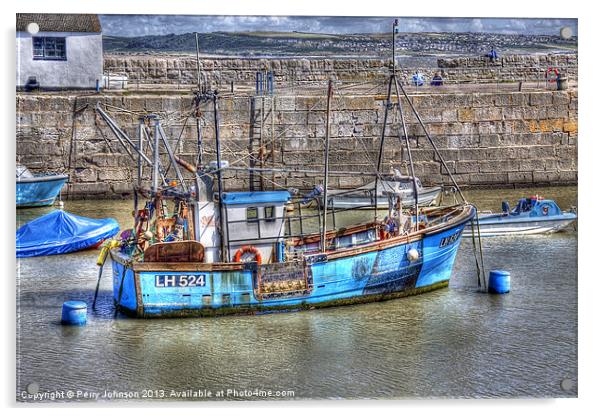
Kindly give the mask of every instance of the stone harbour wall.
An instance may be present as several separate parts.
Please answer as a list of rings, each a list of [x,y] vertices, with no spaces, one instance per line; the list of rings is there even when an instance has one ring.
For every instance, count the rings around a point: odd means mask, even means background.
[[[307,59],[214,58],[200,60],[200,66],[203,76],[216,85],[226,85],[232,83],[254,84],[257,71],[273,71],[275,88],[286,86],[293,82],[326,81],[332,78],[343,81],[368,81],[382,78],[388,75],[392,60],[388,59],[354,59],[350,58],[328,59]],[[430,79],[437,72],[442,73],[448,82],[475,82],[532,81],[544,79],[548,67],[556,68],[573,81],[577,81],[577,54],[551,54],[547,55],[512,55],[504,56],[492,63],[485,57],[440,58],[436,67],[406,67],[399,64],[398,69],[402,78],[409,79],[415,71],[420,71]],[[197,62],[194,56],[186,55],[164,56],[142,55],[104,55],[104,73],[126,74],[131,84],[138,82],[148,84],[197,84]]]
[[[540,80],[545,77],[549,69],[556,69],[562,75],[576,82],[578,78],[578,54],[544,54],[542,55],[503,55],[492,63],[487,57],[467,57],[445,58],[438,59],[437,66],[452,78],[458,78],[462,77],[464,81],[485,80],[522,80],[531,81]],[[550,71],[548,77],[555,76],[555,72]]]
[[[577,183],[577,91],[561,91],[411,95],[412,100],[459,184],[466,187],[571,184]],[[107,110],[132,138],[137,137],[138,116],[148,111],[158,114],[175,150],[187,160],[193,160],[197,145],[196,127],[192,117],[187,118],[192,109],[190,96],[181,94],[79,94],[17,93],[17,160],[35,172],[67,172],[71,177],[64,196],[75,198],[124,196],[131,193],[136,171],[134,163],[93,109],[98,101],[108,105]],[[273,148],[275,165],[308,169],[322,169],[326,117],[324,96],[274,96],[273,133],[269,98],[265,103],[264,143],[269,154]],[[373,171],[377,157],[386,97],[379,95],[348,96],[337,93],[332,101],[330,162],[332,170]],[[220,100],[220,126],[224,158],[241,167],[247,163],[250,136],[258,132],[250,124],[251,97],[222,96]],[[421,129],[405,104],[405,112],[417,174],[425,184],[450,183]],[[399,118],[393,110],[387,127],[383,171],[388,171],[391,166],[407,168],[399,159],[406,156],[399,143]],[[308,189],[322,181],[321,174],[265,175],[268,186]],[[207,149],[206,160],[212,159],[214,134],[210,106],[205,106],[203,114],[203,134]],[[226,177],[226,190],[248,190],[248,174],[230,172]],[[351,188],[362,184],[368,179],[355,176],[332,176],[331,187]]]

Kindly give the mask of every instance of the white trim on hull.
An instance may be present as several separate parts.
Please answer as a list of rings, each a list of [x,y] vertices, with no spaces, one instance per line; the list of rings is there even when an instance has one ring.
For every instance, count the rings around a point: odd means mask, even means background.
[[[494,224],[480,223],[480,233],[481,237],[512,235],[529,235],[551,233],[557,232],[567,227],[575,221],[575,219],[571,218],[569,219],[564,219],[536,221],[513,222]],[[470,237],[472,232],[471,226],[467,225],[462,235],[465,237]],[[477,233],[475,221],[475,236]]]

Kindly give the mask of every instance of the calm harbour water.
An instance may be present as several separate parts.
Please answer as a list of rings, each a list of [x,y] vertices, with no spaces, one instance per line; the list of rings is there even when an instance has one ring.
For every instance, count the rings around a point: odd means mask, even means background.
[[[17,264],[17,400],[32,402],[34,398],[26,396],[26,390],[51,393],[44,400],[97,400],[119,400],[136,395],[140,401],[164,397],[175,401],[183,392],[189,400],[264,399],[251,394],[285,393],[287,399],[336,398],[501,397],[576,397],[577,391],[577,231],[573,229],[552,235],[482,239],[486,271],[499,268],[511,271],[512,291],[505,295],[490,295],[477,292],[475,265],[470,239],[462,240],[449,288],[417,296],[376,303],[299,312],[217,318],[141,320],[113,316],[110,262],[105,265],[96,312],[90,310],[98,273],[95,263],[98,250],[55,256],[20,259]],[[131,227],[131,201],[87,201],[66,201],[65,210],[79,215],[116,218],[124,229]],[[465,196],[482,210],[498,210],[502,198],[515,203],[518,197],[532,195],[536,190],[503,190],[467,191]],[[60,326],[61,304],[71,299],[85,301],[89,304],[88,324],[83,327]],[[577,187],[543,188],[539,193],[556,200],[563,210],[577,204]],[[17,211],[18,225],[51,211],[49,207]],[[567,378],[569,382],[563,390],[560,383]]]

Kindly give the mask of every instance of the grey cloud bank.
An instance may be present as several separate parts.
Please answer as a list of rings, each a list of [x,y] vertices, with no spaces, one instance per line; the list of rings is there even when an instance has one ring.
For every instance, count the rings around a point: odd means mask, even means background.
[[[195,15],[100,15],[104,34],[116,36],[135,36],[177,34],[195,32],[219,32],[270,31],[289,32],[293,31],[319,33],[347,34],[354,33],[380,33],[389,31],[393,17],[341,17],[305,16],[217,16]],[[557,35],[562,27],[569,26],[575,36],[577,32],[577,19],[529,18],[464,18],[400,17],[400,32],[486,32],[510,34],[538,34]]]

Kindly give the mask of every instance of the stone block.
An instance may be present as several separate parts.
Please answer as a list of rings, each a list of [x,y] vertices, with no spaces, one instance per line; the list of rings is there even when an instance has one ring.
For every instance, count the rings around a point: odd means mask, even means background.
[[[459,121],[458,120],[458,111],[455,109],[443,109],[441,112],[441,120],[446,123]]]
[[[533,173],[531,172],[509,172],[508,175],[508,182],[511,183],[517,184],[518,183],[532,183],[533,181]]]
[[[564,122],[562,127],[562,131],[570,133],[576,133],[578,130],[578,126],[576,118],[575,120],[569,120]]]
[[[566,91],[557,91],[552,93],[552,98],[553,98],[552,102],[554,106],[567,106],[570,102],[570,97],[568,92]]]
[[[470,174],[469,178],[470,184],[484,184],[497,185],[504,184],[508,183],[508,173],[476,173],[474,174]]]
[[[544,183],[546,184],[551,182],[555,182],[559,181],[560,177],[559,173],[556,171],[534,171],[533,174],[533,182],[536,183]]]
[[[278,96],[275,100],[275,107],[277,111],[294,111],[295,109],[295,97],[293,96]]]
[[[480,107],[475,109],[475,119],[481,121],[495,121],[502,120],[502,109],[497,107]]]
[[[496,94],[486,93],[477,93],[473,94],[472,106],[475,107],[492,107],[496,104],[495,103]]]
[[[107,183],[96,182],[92,183],[67,183],[67,190],[66,194],[70,197],[77,196],[79,197],[89,195],[106,195],[110,189],[110,185]]]
[[[133,183],[125,182],[116,182],[110,184],[110,188],[113,194],[124,196],[127,196],[133,194]]]
[[[479,138],[479,146],[482,147],[496,147],[500,146],[501,142],[501,136],[497,134],[490,134],[486,135],[481,135]]]
[[[73,179],[77,182],[94,182],[98,179],[97,177],[97,173],[94,169],[88,168],[75,168],[73,174]]]
[[[109,170],[107,169],[103,169],[98,171],[98,179],[101,181],[126,181],[131,179],[129,172],[125,169],[113,169]]]
[[[528,153],[524,156],[521,152],[525,152],[525,149],[512,147],[493,147],[491,148],[486,148],[482,149],[484,152],[484,156],[480,159],[495,160],[505,160],[521,158],[521,157],[528,158]]]
[[[480,172],[486,173],[501,172],[514,172],[518,171],[518,165],[514,161],[510,160],[482,160],[479,165]]]
[[[553,97],[552,93],[548,92],[532,92],[529,96],[529,105],[534,106],[546,106],[553,105]]]
[[[528,94],[521,92],[516,92],[512,93],[497,93],[494,100],[496,106],[500,107],[523,106],[527,105],[529,100]]]
[[[347,176],[345,177],[339,177],[338,182],[340,187],[345,189],[354,188],[361,186],[364,184],[364,180],[362,177],[358,176],[352,177],[354,176]]]
[[[472,108],[459,108],[457,111],[458,115],[457,116],[458,121],[463,122],[471,122],[475,121],[475,110]]]
[[[542,159],[551,158],[555,157],[555,146],[529,146],[521,149],[523,153],[524,158],[533,159]]]
[[[455,172],[460,174],[467,173],[475,173],[479,172],[479,166],[480,162],[478,161],[456,161],[455,164]]]
[[[578,172],[575,168],[570,170],[562,170],[558,172],[559,178],[558,180],[563,183],[575,183],[575,185],[578,181]]]

